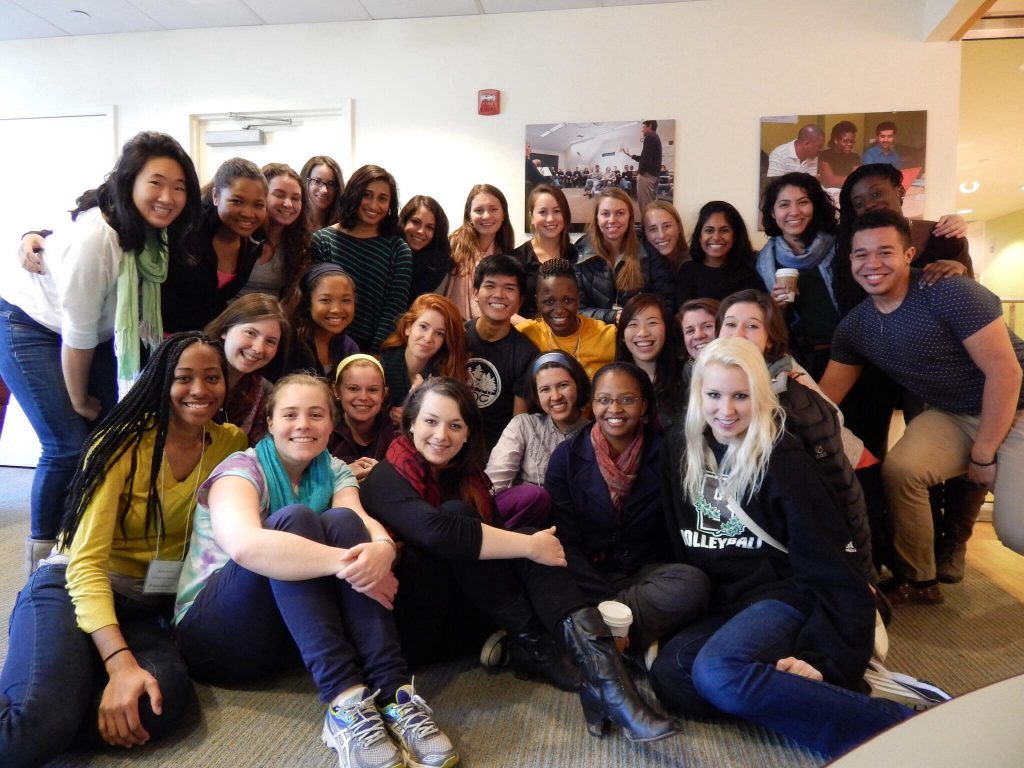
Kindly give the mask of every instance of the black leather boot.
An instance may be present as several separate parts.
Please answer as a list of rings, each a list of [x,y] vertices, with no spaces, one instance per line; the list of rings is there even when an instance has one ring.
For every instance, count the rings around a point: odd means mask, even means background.
[[[595,608],[585,607],[572,612],[563,619],[561,625],[564,641],[582,673],[581,702],[590,733],[596,736],[602,736],[610,722],[618,725],[630,741],[639,742],[654,741],[675,735],[680,731],[678,721],[659,716],[644,703],[626,669],[613,641],[610,631]]]
[[[558,648],[549,634],[540,628],[530,627],[522,631],[507,636],[506,643],[509,664],[516,673],[526,678],[540,678],[565,691],[572,692],[579,691],[581,684],[580,671],[568,656]]]

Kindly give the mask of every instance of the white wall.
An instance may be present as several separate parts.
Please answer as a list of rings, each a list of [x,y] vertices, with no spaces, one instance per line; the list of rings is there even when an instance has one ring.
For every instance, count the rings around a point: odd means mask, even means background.
[[[382,164],[396,175],[403,199],[420,192],[435,195],[457,222],[469,186],[482,180],[496,184],[508,192],[513,222],[522,222],[523,125],[566,120],[677,119],[677,202],[689,226],[702,202],[717,197],[735,202],[750,223],[755,219],[759,119],[762,115],[928,109],[929,218],[953,210],[960,58],[959,44],[921,42],[926,3],[873,0],[839,4],[808,0],[709,0],[702,2],[492,16],[200,30],[0,43],[0,117],[50,113],[99,104],[116,104],[119,143],[141,129],[166,130],[188,145],[190,113],[330,107],[347,97],[353,100],[353,162]],[[477,117],[475,92],[484,87],[502,90],[502,115]],[[18,151],[45,155],[45,147],[21,147]]]

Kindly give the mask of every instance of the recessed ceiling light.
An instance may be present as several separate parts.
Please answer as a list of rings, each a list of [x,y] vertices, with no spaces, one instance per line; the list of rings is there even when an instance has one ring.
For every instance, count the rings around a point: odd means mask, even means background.
[[[959,186],[960,193],[968,194],[974,194],[980,187],[980,183],[975,180],[961,182]]]
[[[957,211],[957,214],[961,215],[965,215],[972,214],[975,210],[971,208],[965,208]]]

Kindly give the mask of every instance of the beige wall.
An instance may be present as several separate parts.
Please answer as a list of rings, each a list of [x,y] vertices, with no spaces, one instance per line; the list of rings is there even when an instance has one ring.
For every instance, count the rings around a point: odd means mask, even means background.
[[[118,142],[142,129],[161,129],[189,142],[189,114],[248,110],[329,107],[340,98],[353,99],[353,163],[382,163],[397,176],[403,199],[417,193],[432,193],[456,219],[469,186],[485,179],[508,191],[514,223],[522,221],[523,125],[539,122],[665,118],[677,119],[677,203],[689,227],[701,203],[715,198],[733,201],[754,222],[761,115],[928,109],[929,191],[926,214],[933,217],[953,209],[960,70],[960,44],[922,42],[926,3],[871,0],[842,4],[812,0],[709,0],[703,2],[473,17],[185,31],[0,43],[0,118],[115,104]],[[476,90],[494,87],[502,90],[502,115],[476,117]],[[21,147],[19,151],[45,155],[45,147]]]

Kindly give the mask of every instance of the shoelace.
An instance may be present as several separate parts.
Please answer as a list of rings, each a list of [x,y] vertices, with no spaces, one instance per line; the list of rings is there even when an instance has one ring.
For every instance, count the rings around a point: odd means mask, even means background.
[[[402,729],[411,728],[417,737],[424,738],[433,735],[438,732],[438,728],[431,718],[432,710],[418,694],[413,694],[410,700],[403,704],[396,703],[391,705],[398,713],[397,721]]]
[[[351,723],[351,729],[361,747],[366,748],[372,746],[383,739],[387,739],[387,732],[376,708],[375,697],[381,692],[377,690],[359,702],[342,709],[334,708],[338,718],[347,723]]]

